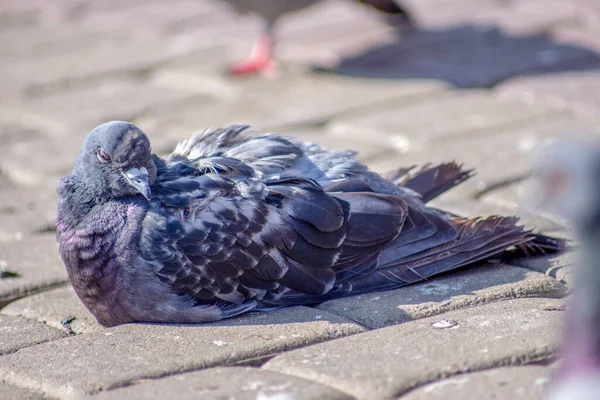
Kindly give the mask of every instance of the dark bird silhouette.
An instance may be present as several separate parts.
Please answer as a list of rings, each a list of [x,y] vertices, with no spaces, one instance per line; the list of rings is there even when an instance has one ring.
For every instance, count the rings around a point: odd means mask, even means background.
[[[230,72],[235,75],[245,75],[272,71],[275,67],[273,56],[275,41],[274,29],[279,19],[285,14],[301,10],[321,1],[318,0],[226,0],[237,12],[255,14],[261,18],[262,30],[249,55],[246,59],[235,64],[230,68]],[[357,1],[396,18],[395,23],[407,27],[412,24],[412,19],[408,11],[393,0],[357,0]]]
[[[579,246],[578,260],[572,271],[572,294],[564,323],[564,330],[559,367],[549,388],[548,400],[590,400],[598,398],[600,391],[600,189],[599,185],[600,163],[600,143],[581,138],[572,138],[555,143],[543,151],[534,164],[534,179],[531,192],[533,196],[529,200],[535,202],[542,208],[562,218],[571,225]]]
[[[281,306],[311,304],[360,293],[397,288],[496,255],[513,246],[558,247],[552,239],[530,233],[517,224],[516,217],[459,218],[429,207],[424,204],[472,175],[453,162],[419,170],[401,169],[394,176],[394,181],[384,179],[356,160],[352,151],[327,150],[314,143],[301,143],[272,134],[253,136],[246,133],[247,125],[207,131],[181,143],[165,160],[151,153],[148,137],[134,125],[126,122],[109,122],[89,132],[71,173],[60,180],[57,230],[60,252],[76,293],[101,324],[110,326],[133,321],[187,323],[213,321],[254,310],[266,310]]]

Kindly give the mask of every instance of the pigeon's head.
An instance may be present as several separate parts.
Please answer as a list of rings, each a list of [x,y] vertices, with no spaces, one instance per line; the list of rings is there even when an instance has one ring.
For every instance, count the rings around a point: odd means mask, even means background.
[[[86,177],[86,184],[95,186],[98,191],[114,197],[120,197],[142,195],[149,200],[151,196],[151,186],[156,180],[156,167],[153,161],[149,141],[144,132],[131,123],[119,121],[113,121],[98,126],[89,133],[85,140],[77,161],[75,171],[83,172]]]
[[[584,138],[572,138],[559,140],[549,145],[538,154],[533,166],[533,183],[529,196],[534,203],[541,208],[571,222],[577,229],[585,229],[591,225],[600,224],[600,144]]]

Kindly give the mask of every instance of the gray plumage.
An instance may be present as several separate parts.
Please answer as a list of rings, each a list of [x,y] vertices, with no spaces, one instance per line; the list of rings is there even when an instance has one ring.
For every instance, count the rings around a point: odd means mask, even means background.
[[[425,202],[468,178],[472,174],[453,163],[417,170],[401,169],[388,180],[372,172],[354,158],[354,152],[325,149],[314,143],[301,143],[272,134],[249,135],[243,125],[208,131],[181,143],[165,160],[151,153],[149,141],[141,130],[127,122],[108,122],[89,132],[71,173],[60,180],[57,231],[60,251],[76,293],[101,324],[111,326],[132,321],[193,323],[218,320],[252,310],[265,310],[287,305],[312,304],[339,297],[400,287],[499,254],[511,246],[527,245],[557,247],[553,240],[525,232],[514,217],[458,218],[426,206]]]
[[[578,260],[572,271],[572,293],[565,320],[560,362],[555,378],[550,387],[548,399],[555,400],[590,400],[598,398],[600,391],[600,189],[600,143],[580,137],[572,137],[568,140],[562,140],[547,147],[535,161],[533,171],[534,178],[531,193],[536,195],[530,201],[564,219],[573,228],[573,232],[579,244]]]

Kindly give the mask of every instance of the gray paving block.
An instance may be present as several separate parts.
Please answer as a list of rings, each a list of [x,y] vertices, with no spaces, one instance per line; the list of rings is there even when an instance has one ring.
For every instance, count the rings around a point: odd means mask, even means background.
[[[31,237],[42,231],[48,230],[55,225],[56,215],[56,207],[58,199],[54,185],[50,185],[39,187],[27,187],[12,182],[12,176],[7,176],[10,172],[3,169],[0,173],[0,218],[2,222],[0,226],[0,242],[9,242]]]
[[[571,285],[571,269],[576,265],[578,260],[576,251],[570,251],[562,254],[536,258],[526,258],[514,260],[510,263],[516,265],[543,273],[569,285]]]
[[[499,7],[487,7],[479,12],[473,14],[471,21],[477,23],[488,24],[492,24],[501,28],[504,32],[519,36],[528,35],[537,35],[543,38],[543,34],[551,29],[563,26],[573,26],[575,21],[579,22],[582,12],[581,5],[576,2],[566,2],[559,0],[543,0],[543,3],[536,1],[528,1],[516,0]],[[551,38],[547,40],[551,44]]]
[[[451,312],[430,318],[414,321],[292,351],[280,355],[267,362],[262,368],[288,374],[323,383],[348,393],[360,399],[387,398],[397,396],[414,387],[439,378],[495,366],[522,364],[549,358],[555,353],[559,340],[558,326],[563,314],[564,299],[527,299],[509,300]]]
[[[18,60],[0,65],[0,83],[14,89],[19,89],[22,94],[36,93],[48,85],[63,87],[73,81],[114,74],[120,74],[135,73],[152,67],[169,58],[191,51],[188,47],[175,46],[168,38],[160,39],[154,38],[138,40],[132,39],[113,43],[90,43],[86,50],[71,53],[58,51],[54,53],[29,60]],[[194,43],[188,45],[194,47]]]
[[[0,398],[4,399],[17,400],[50,400],[50,398],[45,396],[44,394],[32,391],[12,385],[6,383],[0,382]]]
[[[198,96],[193,93],[155,86],[143,79],[135,79],[123,77],[111,79],[105,79],[97,82],[91,81],[81,86],[60,91],[53,91],[20,101],[13,102],[12,107],[20,107],[37,116],[58,121],[71,128],[53,134],[53,139],[62,141],[71,140],[76,142],[98,124],[111,120],[131,120],[145,113],[151,113],[155,109],[181,103],[181,102]]]
[[[4,272],[0,287],[0,306],[23,296],[63,284],[68,281],[66,270],[58,253],[58,247],[54,234],[49,233],[24,239],[19,241],[5,242],[0,242],[0,270]]]
[[[463,400],[467,394],[470,399],[501,399],[522,400],[541,399],[549,382],[550,368],[545,366],[522,366],[518,367],[506,367],[477,372],[463,374],[431,383],[416,389],[401,397],[402,400],[433,400],[437,399],[452,400]]]
[[[59,178],[67,174],[72,168],[87,131],[76,129],[68,139],[44,137],[24,142],[8,145],[0,163],[3,169],[12,180],[23,185],[35,188],[43,187],[55,189]],[[47,200],[51,204],[56,204],[56,197]],[[30,156],[35,153],[35,157]]]
[[[508,121],[511,111],[507,110],[508,115],[503,115],[501,103],[496,106],[489,104],[490,109],[478,111],[478,105],[472,103],[472,111],[458,110],[450,117],[450,107],[445,103],[439,112],[433,109],[434,104],[430,103],[422,106],[423,113],[430,105],[432,113],[444,113],[439,120],[435,119],[427,123],[425,114],[416,118],[411,112],[411,118],[397,123],[414,127],[393,129],[391,114],[388,127],[384,119],[370,119],[381,134],[376,140],[379,143],[387,140],[387,145],[400,144],[396,149],[396,154],[391,154],[370,161],[370,166],[379,171],[388,171],[402,165],[422,165],[429,162],[436,163],[455,161],[464,164],[465,168],[475,168],[475,176],[439,197],[445,201],[449,199],[471,199],[477,202],[494,197],[496,193],[507,187],[511,189],[499,204],[505,209],[516,209],[519,199],[517,191],[522,184],[522,179],[529,173],[533,156],[539,148],[554,139],[567,136],[575,132],[594,136],[598,134],[592,123],[566,116],[548,116],[527,122]],[[369,137],[364,127],[358,130],[360,125],[348,123],[348,137]],[[491,117],[505,120],[497,126],[493,124],[488,128],[484,128],[486,122]],[[473,131],[468,124],[479,123],[482,129]],[[424,124],[439,124],[438,132]],[[435,135],[436,140],[427,140],[427,132]],[[468,97],[461,97],[458,103],[467,102]],[[517,103],[508,103],[517,108],[524,106]],[[340,139],[346,137],[340,128]],[[452,120],[444,127],[445,120]],[[486,99],[492,103],[499,100]],[[384,134],[386,128],[390,135]]]
[[[597,111],[600,104],[600,70],[584,71],[565,72],[557,74],[537,76],[537,75],[510,79],[496,89],[502,97],[520,99],[530,103],[542,105],[560,110],[568,110],[581,115],[593,118],[597,117]]]
[[[431,28],[449,26],[454,26],[469,20],[480,13],[491,8],[494,9],[498,8],[498,2],[495,0],[455,0],[451,2],[436,0],[406,0],[403,2],[413,12],[417,19],[420,27]]]
[[[0,314],[0,355],[4,355],[16,352],[17,350],[42,343],[59,339],[66,337],[69,334],[44,324],[28,318],[11,316]]]
[[[45,291],[41,293],[30,295],[14,301],[9,304],[2,309],[2,314],[17,316],[22,316],[40,321],[59,329],[77,334],[86,333],[104,329],[84,306],[75,293],[71,285],[66,285],[61,287]]]
[[[210,127],[216,127],[233,123],[249,123],[258,129],[278,129],[305,126],[311,127],[325,122],[330,118],[341,113],[352,112],[370,105],[389,102],[394,99],[407,99],[411,97],[436,93],[444,89],[444,85],[431,81],[418,80],[410,82],[393,82],[356,79],[319,75],[291,75],[269,80],[251,80],[240,83],[240,87],[236,87],[231,97],[209,102],[203,99],[192,101],[175,109],[167,109],[139,121],[141,126],[152,126],[155,131],[165,132],[165,128],[173,126],[186,129],[191,132]]]
[[[99,32],[85,27],[72,24],[41,24],[35,26],[31,26],[26,29],[3,29],[0,33],[0,58],[13,61],[18,60],[30,60],[51,55],[57,51],[68,52],[84,51],[89,49],[91,43],[107,43],[119,41],[123,41],[125,37],[114,32]]]
[[[0,374],[10,383],[15,383],[59,397],[74,397],[118,387],[143,379],[160,377],[170,374],[190,371],[198,369],[226,365],[273,355],[290,349],[357,333],[365,330],[344,318],[319,310],[303,307],[294,307],[261,314],[252,314],[214,324],[189,325],[130,324],[81,335],[19,351],[0,358]]]
[[[270,399],[289,399],[306,400],[311,399],[352,400],[351,396],[321,384],[291,376],[254,368],[234,367],[210,369],[178,375],[150,381],[142,381],[132,386],[101,393],[93,398],[100,400],[129,400],[159,398],[169,398],[185,400],[199,399],[214,400],[230,399],[241,400]]]
[[[370,328],[378,328],[445,313],[449,311],[478,306],[501,300],[529,297],[563,297],[566,293],[567,288],[556,280],[540,273],[513,266],[501,264],[469,267],[463,270],[447,273],[424,282],[398,289],[328,301],[316,307],[356,321]]]
[[[418,149],[427,149],[432,143],[441,141],[448,142],[464,137],[474,138],[487,132],[501,129],[503,125],[516,124],[523,124],[545,117],[549,111],[543,107],[526,105],[518,101],[501,100],[483,91],[474,91],[462,92],[454,91],[431,98],[424,98],[419,101],[408,102],[390,102],[384,105],[334,118],[326,127],[333,133],[343,137],[350,135],[379,135],[388,137],[388,144],[395,147],[400,153]]]

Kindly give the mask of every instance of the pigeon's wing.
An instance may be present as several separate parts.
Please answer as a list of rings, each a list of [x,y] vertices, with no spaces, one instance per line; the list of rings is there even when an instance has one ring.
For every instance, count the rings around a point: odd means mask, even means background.
[[[426,203],[455,186],[465,181],[474,175],[474,169],[464,169],[462,164],[458,164],[453,162],[439,164],[433,167],[429,164],[423,165],[418,171],[414,171],[414,166],[407,168],[400,168],[385,177],[395,184],[402,187],[408,188],[421,195],[422,202]]]
[[[227,186],[227,180],[218,181],[218,174],[209,174],[193,179],[180,179],[178,185],[189,185],[184,191],[191,194],[195,186],[191,183],[203,178],[202,187],[207,187],[209,179],[217,181],[210,184],[212,194],[204,197],[201,204],[193,203],[183,206],[181,196],[182,190],[169,192],[165,189],[158,197],[164,203],[172,204],[166,218],[160,218],[161,210],[150,212],[144,221],[142,255],[156,266],[156,276],[170,285],[173,291],[202,303],[210,303],[217,300],[238,304],[251,300],[269,300],[273,302],[291,293],[307,296],[318,296],[327,293],[333,288],[340,273],[350,269],[359,274],[363,265],[370,265],[372,257],[377,257],[383,247],[397,237],[408,215],[407,205],[401,198],[369,192],[338,192],[336,196],[326,193],[316,182],[301,178],[274,180],[267,183],[265,198],[252,198],[240,196],[236,185]]]

